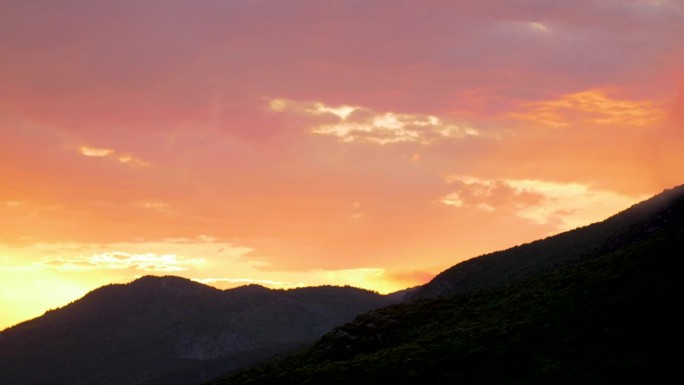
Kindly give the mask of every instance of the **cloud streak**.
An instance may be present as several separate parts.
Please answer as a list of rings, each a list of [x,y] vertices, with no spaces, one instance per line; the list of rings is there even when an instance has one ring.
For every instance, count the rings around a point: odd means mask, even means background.
[[[134,254],[118,251],[114,251],[94,255],[87,257],[65,258],[61,257],[45,258],[34,264],[40,268],[52,268],[64,271],[78,271],[100,269],[120,270],[127,269],[149,272],[181,272],[189,269],[189,266],[200,266],[205,261],[202,259],[186,259],[177,255],[173,254],[158,255],[153,253],[139,254]]]
[[[79,150],[82,155],[88,157],[94,157],[98,158],[109,157],[113,158],[117,160],[121,163],[146,167],[151,165],[149,163],[129,154],[117,154],[115,150],[111,149],[103,148],[97,148],[84,146],[80,146]]]
[[[438,140],[452,138],[460,139],[469,136],[476,136],[481,135],[477,130],[465,124],[443,119],[433,115],[411,114],[405,114],[390,112],[379,113],[368,108],[344,105],[338,106],[328,106],[320,102],[299,102],[282,99],[273,99],[268,101],[271,109],[278,112],[299,114],[311,117],[316,121],[310,131],[311,133],[336,137],[342,142],[365,141],[380,144],[386,144],[406,142],[413,142],[426,145]]]
[[[521,218],[544,225],[550,224],[558,231],[569,230],[602,220],[648,197],[646,196],[634,197],[598,189],[579,183],[563,183],[535,180],[497,179],[493,180],[464,176],[451,176],[446,179],[449,184],[456,187],[455,191],[441,198],[442,203],[450,207],[482,210],[491,212],[496,211],[511,212]]]
[[[597,90],[590,90],[566,95],[554,100],[528,102],[523,105],[530,111],[523,113],[512,113],[512,117],[529,120],[553,127],[566,127],[576,124],[585,124],[635,126],[647,126],[659,122],[666,116],[666,112],[659,103],[650,100],[636,101],[616,99],[610,97],[604,92]]]

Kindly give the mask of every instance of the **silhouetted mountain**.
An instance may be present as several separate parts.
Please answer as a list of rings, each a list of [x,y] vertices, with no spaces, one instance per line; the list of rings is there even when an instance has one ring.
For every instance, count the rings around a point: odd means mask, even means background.
[[[679,309],[684,288],[684,190],[683,186],[665,192],[600,223],[462,263],[445,271],[415,294],[415,300],[369,312],[323,336],[314,346],[294,355],[232,374],[212,384],[368,384],[392,383],[459,384],[607,384],[684,383],[683,317]]]
[[[40,317],[0,332],[0,383],[16,385],[43,384],[57,385],[96,384],[195,384],[213,377],[231,368],[236,368],[312,342],[335,326],[348,321],[358,314],[391,303],[394,299],[361,289],[329,286],[284,290],[273,290],[253,285],[223,291],[179,277],[157,277],[147,276],[125,285],[118,284],[101,287],[65,307],[48,312]]]
[[[401,290],[391,293],[387,294],[387,297],[392,299],[396,303],[402,302],[411,299],[417,291],[421,289],[422,286],[415,286]]]
[[[594,259],[624,247],[647,240],[671,225],[673,221],[681,221],[684,214],[682,207],[682,187],[674,189],[667,190],[653,198],[638,204],[602,222],[570,231],[548,238],[468,260],[458,264],[441,273],[411,296],[412,299],[430,298],[444,295],[459,294],[481,289],[492,289],[537,276],[580,262]]]

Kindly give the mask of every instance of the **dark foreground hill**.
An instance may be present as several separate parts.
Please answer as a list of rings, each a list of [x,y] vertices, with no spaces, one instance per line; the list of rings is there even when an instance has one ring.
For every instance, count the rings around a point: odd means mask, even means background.
[[[684,186],[665,192],[606,221],[541,241],[486,256],[451,268],[426,285],[413,302],[391,306],[367,313],[325,335],[313,346],[297,354],[230,375],[211,384],[364,384],[399,383],[444,384],[647,384],[684,383],[684,317],[680,314],[684,285]]]
[[[321,287],[286,290],[270,290],[260,286],[249,286],[223,291],[178,277],[154,277],[148,276],[125,285],[109,285],[95,290],[72,304],[6,330],[0,333],[0,383],[16,385],[44,384],[57,385],[197,384],[224,372],[312,342],[326,332],[363,312],[386,305],[396,300],[368,291],[349,287]]]
[[[446,295],[466,293],[482,289],[491,289],[505,286],[518,281],[536,277],[561,268],[600,257],[614,251],[649,239],[654,235],[672,226],[680,225],[684,219],[684,186],[668,190],[646,201],[640,203],[604,221],[527,244],[496,252],[460,263],[439,274],[430,282],[411,295],[414,299],[431,298]]]

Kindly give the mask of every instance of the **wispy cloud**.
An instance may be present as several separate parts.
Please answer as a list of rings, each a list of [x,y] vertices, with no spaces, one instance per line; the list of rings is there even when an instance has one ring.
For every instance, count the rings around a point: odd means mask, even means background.
[[[178,272],[201,269],[221,261],[228,263],[238,260],[253,250],[250,248],[220,241],[205,235],[201,235],[196,237],[169,239],[154,242],[148,241],[102,244],[74,243],[39,243],[25,246],[11,252],[23,254],[34,261],[27,265],[33,270],[49,270],[67,272],[104,270],[124,270],[148,272]],[[11,257],[5,267],[12,267]]]
[[[190,267],[198,267],[204,263],[204,259],[189,259],[173,254],[164,254],[160,255],[152,253],[140,254],[130,253],[118,251],[112,251],[89,256],[67,257],[46,257],[33,265],[43,268],[53,268],[57,270],[70,271],[76,271],[102,269],[112,270],[129,269],[138,270],[148,272],[177,272],[186,270]]]
[[[588,123],[602,125],[645,126],[661,120],[667,114],[658,102],[647,100],[629,100],[610,97],[606,92],[599,90],[590,90],[566,95],[556,99],[523,103],[526,112],[510,114],[516,118],[534,121],[545,125],[557,127],[565,127],[574,124],[583,124]]]
[[[145,167],[150,166],[150,163],[134,156],[129,154],[121,154],[123,155],[119,155],[117,159],[121,163],[135,165]]]
[[[320,118],[314,121],[311,133],[338,137],[342,142],[365,141],[381,144],[404,142],[414,142],[422,144],[429,144],[437,140],[447,138],[461,138],[481,135],[476,129],[464,123],[459,123],[452,120],[432,115],[399,113],[393,112],[378,112],[368,108],[347,105],[335,106],[329,106],[319,102],[301,102],[283,99],[270,99],[269,104],[273,111],[307,115]]]
[[[81,154],[88,157],[105,157],[110,155],[114,153],[114,150],[110,149],[102,148],[96,148],[84,146],[83,146],[79,148]]]
[[[107,157],[116,159],[119,163],[141,166],[149,166],[150,163],[130,154],[123,153],[119,153],[112,149],[104,148],[99,148],[84,146],[79,147],[79,151],[83,156],[90,157]]]
[[[135,205],[142,208],[168,214],[175,213],[170,207],[172,207],[167,203],[159,201],[135,201],[134,204]]]
[[[528,22],[527,25],[530,28],[535,31],[544,32],[549,32],[549,28],[544,24],[540,22]]]
[[[646,198],[646,196],[629,196],[610,191],[592,188],[591,186],[579,183],[565,183],[525,179],[487,179],[468,176],[449,176],[445,181],[456,188],[453,192],[441,198],[443,204],[454,207],[475,209],[492,212],[497,211],[503,213],[508,212],[525,219],[541,224],[549,224],[560,230],[566,230],[586,225],[601,220]]]

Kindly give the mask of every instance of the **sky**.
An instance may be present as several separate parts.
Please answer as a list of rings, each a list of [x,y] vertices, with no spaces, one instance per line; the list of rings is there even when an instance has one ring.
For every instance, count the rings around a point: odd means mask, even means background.
[[[129,282],[143,275],[177,275],[222,288],[254,283],[277,289],[329,284],[358,286],[385,293],[424,283],[441,271],[464,260],[599,221],[639,201],[684,182],[684,0],[580,0],[404,1],[192,0],[142,1],[61,0],[57,1],[13,0],[0,2],[0,329],[67,304],[102,284]]]

